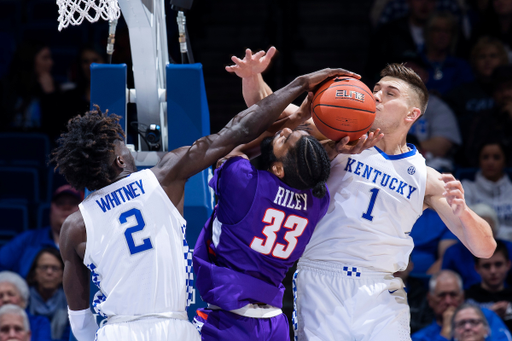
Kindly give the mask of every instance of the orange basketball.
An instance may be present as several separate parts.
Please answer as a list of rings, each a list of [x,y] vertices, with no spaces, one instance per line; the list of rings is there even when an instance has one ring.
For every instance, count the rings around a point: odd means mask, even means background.
[[[326,82],[315,92],[311,106],[313,119],[315,124],[319,131],[331,140],[338,141],[344,137],[349,135],[351,141],[359,139],[363,134],[367,133],[372,125],[375,118],[376,104],[372,91],[361,81],[350,77],[336,77]]]

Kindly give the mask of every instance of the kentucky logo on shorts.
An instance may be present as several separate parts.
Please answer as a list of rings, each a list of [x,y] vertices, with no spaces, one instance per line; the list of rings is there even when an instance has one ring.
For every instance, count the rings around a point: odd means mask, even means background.
[[[343,269],[344,274],[345,274],[350,277],[359,277],[361,276],[361,272],[358,271],[357,267],[352,267],[344,266]]]

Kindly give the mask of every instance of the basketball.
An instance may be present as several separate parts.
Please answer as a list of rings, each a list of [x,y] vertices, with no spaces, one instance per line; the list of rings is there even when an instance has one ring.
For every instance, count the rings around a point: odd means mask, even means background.
[[[375,118],[376,105],[374,97],[371,90],[361,81],[351,77],[337,77],[327,81],[315,92],[311,107],[313,121],[320,132],[328,138],[334,141],[338,141],[346,136],[350,136],[350,141],[354,141],[358,139],[364,134],[368,132],[372,125]]]

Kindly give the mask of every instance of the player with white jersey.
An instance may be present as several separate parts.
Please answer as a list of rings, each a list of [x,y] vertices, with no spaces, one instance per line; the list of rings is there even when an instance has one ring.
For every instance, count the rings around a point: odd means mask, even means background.
[[[184,188],[188,178],[213,164],[236,146],[253,140],[265,131],[279,116],[289,103],[305,91],[311,91],[320,83],[330,77],[348,74],[344,69],[326,69],[297,78],[276,93],[237,115],[218,133],[201,138],[191,146],[182,147],[165,154],[157,165],[150,169],[138,172],[132,155],[123,141],[124,133],[119,123],[120,116],[103,114],[97,109],[72,118],[58,141],[59,146],[52,152],[52,161],[73,187],[96,191],[80,205],[80,210],[69,216],[63,225],[60,237],[60,248],[64,263],[63,285],[69,308],[70,322],[73,334],[79,341],[86,340],[199,340],[199,334],[186,317],[187,300],[189,293],[191,260],[185,238],[185,221],[182,217]],[[106,323],[99,329],[89,306],[89,278],[90,274],[101,290],[95,298],[93,304],[97,311],[106,317]]]
[[[381,129],[384,136],[374,147],[364,151],[359,155],[339,155],[332,161],[330,178],[327,183],[330,190],[331,200],[327,214],[319,223],[298,265],[298,270],[294,276],[296,301],[296,336],[301,340],[410,340],[409,313],[406,296],[401,279],[392,277],[394,272],[404,270],[414,245],[409,233],[415,221],[426,207],[435,209],[447,226],[473,254],[480,258],[490,258],[496,246],[489,225],[466,206],[462,185],[450,174],[441,174],[426,165],[423,158],[413,146],[406,143],[406,137],[410,127],[424,113],[428,99],[428,92],[418,75],[404,65],[390,64],[381,73],[382,79],[373,87],[376,101],[376,117],[371,130]],[[242,79],[244,98],[248,105],[272,93],[261,75],[275,51],[272,47],[266,54],[262,50],[254,55],[248,49],[244,60],[233,57],[235,65],[227,67],[228,71],[237,73]],[[316,128],[312,119],[305,127],[315,135]]]

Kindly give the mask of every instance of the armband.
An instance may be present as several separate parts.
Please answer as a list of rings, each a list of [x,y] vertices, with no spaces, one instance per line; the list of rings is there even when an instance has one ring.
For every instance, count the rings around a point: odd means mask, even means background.
[[[68,313],[72,332],[75,337],[78,341],[91,341],[95,339],[95,336],[98,329],[99,328],[95,317],[92,312],[89,308],[83,310],[75,311],[68,309]]]

